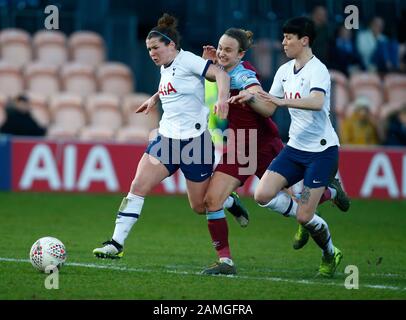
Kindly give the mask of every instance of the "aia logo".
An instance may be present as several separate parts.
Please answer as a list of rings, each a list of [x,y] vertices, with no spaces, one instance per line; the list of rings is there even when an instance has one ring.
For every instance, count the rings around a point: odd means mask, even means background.
[[[171,92],[176,93],[177,93],[176,89],[174,88],[170,82],[169,81],[166,85],[161,83],[159,87],[159,95],[161,95],[165,96],[170,94]]]
[[[297,92],[294,94],[294,98],[293,96],[293,94],[294,93],[290,92],[288,97],[288,93],[286,92],[285,92],[284,97],[286,99],[300,99],[301,97],[299,92]]]

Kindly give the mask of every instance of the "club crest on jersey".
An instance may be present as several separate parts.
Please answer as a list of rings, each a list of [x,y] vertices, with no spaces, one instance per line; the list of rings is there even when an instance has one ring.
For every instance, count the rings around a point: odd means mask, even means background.
[[[290,92],[288,97],[288,93],[286,91],[284,94],[284,98],[286,99],[300,99],[301,97],[299,92],[296,92],[294,96],[294,98],[293,98],[293,94],[294,93]]]
[[[170,82],[166,83],[168,84],[163,84],[161,83],[159,87],[159,95],[161,95],[165,96],[170,94],[171,92],[176,93],[177,93],[176,89],[174,88]]]

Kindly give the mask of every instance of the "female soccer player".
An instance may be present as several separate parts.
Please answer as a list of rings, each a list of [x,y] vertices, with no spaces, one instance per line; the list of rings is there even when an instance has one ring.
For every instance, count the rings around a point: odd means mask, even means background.
[[[291,123],[289,131],[289,140],[286,146],[270,165],[267,171],[261,179],[255,193],[255,198],[259,205],[276,211],[283,212],[290,216],[296,216],[297,221],[308,231],[313,239],[323,252],[321,264],[319,268],[319,276],[332,277],[342,258],[342,253],[333,245],[327,223],[314,212],[326,188],[333,179],[337,171],[338,165],[338,153],[339,139],[333,128],[329,117],[330,105],[330,76],[326,67],[312,52],[311,46],[316,34],[313,22],[305,16],[289,19],[283,26],[283,45],[285,53],[291,60],[280,67],[276,74],[269,94],[260,92],[254,96],[249,93],[244,93],[234,99],[238,101],[250,101],[251,106],[265,113],[272,113],[278,105],[288,107],[291,118]],[[297,204],[287,193],[280,192],[282,189],[293,185],[304,178],[304,188]],[[342,203],[344,211],[348,210],[349,202],[344,196]]]
[[[143,205],[145,196],[164,179],[181,169],[185,176],[188,196],[191,208],[195,211],[202,214],[206,213],[204,201],[204,197],[213,171],[214,149],[210,134],[207,130],[208,109],[204,103],[204,78],[216,81],[218,86],[218,99],[215,109],[220,118],[226,118],[228,111],[228,100],[230,85],[230,79],[226,72],[215,66],[208,61],[187,51],[183,51],[179,45],[179,34],[176,28],[178,20],[165,13],[158,21],[158,25],[149,32],[146,41],[146,46],[152,59],[156,65],[160,66],[161,76],[158,92],[140,106],[137,112],[147,112],[161,100],[163,111],[157,138],[150,143],[139,163],[128,194],[123,200],[119,208],[114,233],[111,240],[104,243],[103,247],[94,249],[93,253],[98,257],[115,259],[123,256],[123,245],[133,225],[139,218]]]
[[[219,258],[218,262],[204,270],[202,274],[236,274],[236,269],[232,260],[228,240],[228,228],[223,208],[223,204],[232,192],[244,184],[247,179],[254,174],[260,178],[266,170],[271,160],[282,150],[283,146],[276,126],[269,116],[264,116],[256,112],[248,105],[244,103],[232,103],[229,108],[227,138],[227,147],[210,181],[205,200],[207,212],[208,226],[213,243]],[[249,62],[242,60],[247,50],[251,47],[253,32],[232,28],[224,33],[219,41],[217,50],[211,46],[204,46],[203,57],[211,59],[223,68],[229,75],[231,79],[230,96],[238,95],[241,90],[246,90],[251,93],[264,92],[257,76],[257,72]],[[243,227],[248,223],[246,211],[241,210],[232,212]],[[239,198],[234,198],[237,203]]]

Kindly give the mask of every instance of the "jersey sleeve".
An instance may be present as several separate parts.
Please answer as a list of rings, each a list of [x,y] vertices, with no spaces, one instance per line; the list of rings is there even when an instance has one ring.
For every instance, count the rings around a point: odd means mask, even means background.
[[[252,86],[256,85],[260,85],[260,83],[255,72],[255,71],[247,69],[243,69],[237,73],[235,77],[236,83],[236,87],[240,89],[238,90],[243,90],[247,89]]]
[[[324,65],[319,66],[316,71],[317,72],[313,72],[311,76],[310,83],[310,92],[313,91],[318,91],[323,92],[325,95],[330,85],[330,75],[327,69]]]
[[[269,91],[270,94],[276,97],[281,98],[284,96],[284,92],[282,80],[284,66],[281,66],[277,71],[274,77],[274,80],[271,87]]]
[[[183,62],[185,67],[193,73],[203,77],[205,77],[207,70],[212,62],[211,60],[206,60],[201,57],[194,54],[190,52],[185,52],[184,60]]]

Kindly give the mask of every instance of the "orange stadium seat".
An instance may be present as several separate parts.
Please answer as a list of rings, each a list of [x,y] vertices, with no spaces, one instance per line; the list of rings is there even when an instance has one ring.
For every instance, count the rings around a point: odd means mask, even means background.
[[[121,96],[133,92],[133,76],[131,71],[129,67],[124,64],[115,62],[109,62],[111,63],[106,63],[99,66],[97,72],[97,77],[100,87],[100,91],[115,94]]]
[[[384,100],[382,83],[378,75],[372,73],[362,72],[353,74],[350,78],[350,86],[352,93],[352,98],[354,99],[360,96],[365,96],[369,98],[373,107],[374,108],[378,108],[382,104]]]
[[[62,93],[52,97],[49,105],[53,121],[47,132],[47,136],[53,138],[63,138],[65,139],[76,138],[80,129],[86,124],[86,115],[83,106],[82,96],[69,93]]]
[[[99,142],[106,141],[114,141],[115,131],[113,128],[106,128],[99,126],[90,126],[88,127],[84,127],[81,131],[79,135],[79,139],[82,141],[91,141],[96,142],[101,141]]]
[[[82,63],[68,63],[63,66],[61,70],[61,77],[63,85],[64,90],[71,93],[78,94],[85,96],[93,94],[97,91],[97,84],[95,76],[93,67]]]
[[[0,61],[0,93],[2,93],[9,97],[13,97],[22,92],[24,88],[24,82],[20,67],[17,66],[5,61]]]
[[[18,29],[11,29],[4,29],[0,33],[0,43],[1,53],[2,59],[8,62],[16,65],[20,67],[29,62],[32,58],[31,37],[26,31]]]
[[[126,120],[127,125],[117,131],[116,140],[122,142],[148,143],[149,138],[153,136],[154,134],[153,130],[157,128],[159,124],[159,113],[157,110],[151,111],[147,116],[143,113],[135,113],[135,110],[145,101],[151,96],[141,93],[137,94],[132,94],[125,97],[123,103],[123,113]]]
[[[346,76],[342,72],[335,70],[329,70],[330,75],[332,83],[331,94],[331,110],[335,112],[337,116],[341,118],[341,117],[345,115],[345,111],[348,105],[350,100],[350,96],[348,88],[348,80]]]
[[[104,62],[105,58],[105,46],[103,38],[98,34],[94,32],[88,31],[77,31],[72,34],[69,39],[68,43],[72,57],[72,60],[93,66],[96,66]]]
[[[44,62],[34,62],[27,65],[24,71],[27,90],[31,92],[34,92],[49,96],[58,93],[60,90],[60,84],[58,72],[58,68],[56,65],[48,64]]]
[[[27,92],[26,94],[29,100],[30,107],[30,111],[33,117],[40,125],[44,127],[48,127],[51,121],[51,116],[48,107],[48,99],[46,95],[40,94],[36,92]]]
[[[388,102],[406,102],[406,75],[390,73],[385,76],[384,80],[384,84],[385,92]]]
[[[40,30],[34,34],[33,39],[33,44],[36,60],[59,66],[67,62],[68,58],[67,41],[65,34],[59,31]]]
[[[85,106],[87,112],[89,116],[89,122],[90,126],[96,127],[111,128],[115,130],[119,128],[123,124],[122,116],[120,108],[120,101],[118,97],[114,95],[105,93],[100,93],[88,97]]]

